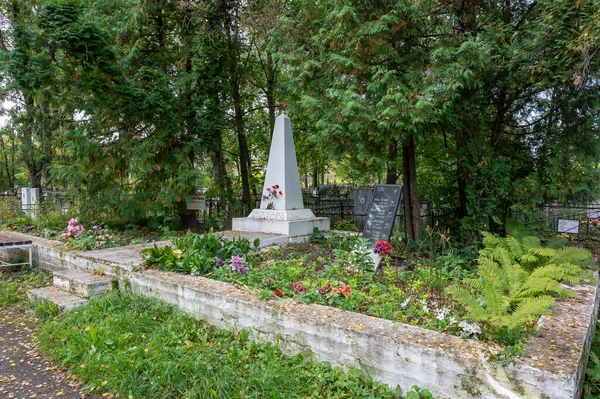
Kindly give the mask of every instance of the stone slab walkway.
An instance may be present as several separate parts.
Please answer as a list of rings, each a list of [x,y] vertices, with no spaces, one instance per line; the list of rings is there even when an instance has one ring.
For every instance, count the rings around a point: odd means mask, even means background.
[[[59,370],[40,354],[32,335],[35,321],[32,316],[13,306],[0,308],[0,398],[13,399],[31,399],[35,398],[54,399],[80,399],[85,398],[92,399],[100,397],[85,394],[81,390],[83,384],[68,374]]]

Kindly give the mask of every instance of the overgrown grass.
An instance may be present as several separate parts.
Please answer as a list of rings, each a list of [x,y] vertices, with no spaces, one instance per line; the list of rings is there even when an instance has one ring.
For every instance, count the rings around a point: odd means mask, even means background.
[[[114,292],[104,298],[92,301],[85,307],[55,318],[45,320],[38,336],[42,349],[63,366],[68,368],[87,383],[86,389],[93,392],[103,391],[122,398],[301,398],[398,398],[389,387],[375,382],[356,369],[347,373],[327,365],[307,360],[300,356],[292,357],[283,356],[278,347],[268,344],[258,344],[248,340],[247,333],[237,334],[221,330],[176,311],[172,306],[154,300]]]
[[[595,334],[590,351],[584,387],[584,399],[595,399],[600,397],[600,324],[598,324],[596,328]]]
[[[2,307],[19,302],[26,297],[27,291],[30,289],[52,284],[51,283],[51,274],[47,271],[36,267],[32,268],[24,265],[21,269],[10,271],[7,270],[0,272],[0,307]]]

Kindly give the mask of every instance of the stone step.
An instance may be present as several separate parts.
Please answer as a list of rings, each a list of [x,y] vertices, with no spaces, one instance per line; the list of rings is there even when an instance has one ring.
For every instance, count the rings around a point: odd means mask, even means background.
[[[66,270],[68,271],[53,272],[53,285],[81,297],[86,298],[101,296],[112,290],[113,284],[113,279],[109,277],[92,274],[93,273],[77,270]]]
[[[49,286],[40,288],[29,290],[28,295],[29,299],[33,301],[40,299],[46,300],[55,304],[64,311],[67,311],[84,305],[88,303],[88,300],[74,295],[54,286]]]

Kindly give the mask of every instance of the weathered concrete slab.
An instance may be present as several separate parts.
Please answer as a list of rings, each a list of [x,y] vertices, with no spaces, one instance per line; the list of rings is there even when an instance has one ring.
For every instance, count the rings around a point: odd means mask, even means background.
[[[64,311],[67,311],[84,305],[88,303],[88,300],[74,295],[65,291],[64,291],[57,287],[51,286],[29,290],[28,295],[29,299],[34,301],[40,299],[46,300],[55,304]]]
[[[164,300],[220,328],[237,330],[249,329],[252,339],[277,343],[286,354],[311,354],[318,360],[344,367],[358,367],[368,372],[374,378],[394,387],[398,385],[405,389],[415,385],[428,388],[436,397],[497,399],[504,398],[552,399],[579,398],[587,351],[598,308],[597,286],[573,287],[581,294],[576,301],[558,300],[556,314],[551,318],[562,321],[556,327],[544,322],[540,328],[540,336],[533,336],[530,341],[531,349],[526,357],[507,367],[487,361],[487,354],[497,351],[497,347],[403,324],[318,305],[309,305],[289,299],[277,301],[262,301],[252,294],[228,284],[199,277],[147,270],[131,274],[131,287],[134,293]],[[539,357],[548,358],[553,344],[570,353],[568,358],[549,367],[539,361]],[[556,336],[560,331],[579,327],[579,331],[558,341]],[[572,320],[575,314],[580,321],[579,326],[562,325],[563,321]]]
[[[114,279],[106,276],[98,275],[86,271],[72,270],[67,270],[63,271],[57,271],[53,272],[53,285],[75,295],[85,298],[97,297],[105,294],[112,290]]]

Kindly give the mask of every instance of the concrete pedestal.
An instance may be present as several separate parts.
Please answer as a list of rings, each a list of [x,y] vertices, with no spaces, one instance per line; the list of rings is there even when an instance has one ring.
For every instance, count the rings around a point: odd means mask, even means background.
[[[279,234],[291,237],[307,236],[312,234],[314,227],[318,227],[322,231],[327,231],[331,228],[329,218],[315,217],[313,213],[310,209],[291,210],[278,210],[256,209],[246,218],[233,218],[232,230],[237,231],[257,232],[273,234]]]

